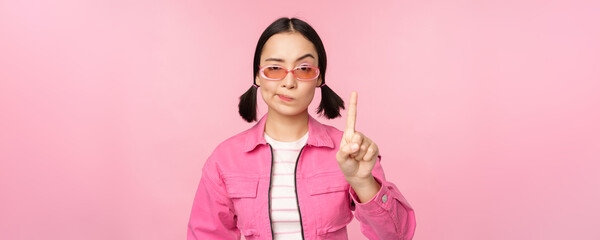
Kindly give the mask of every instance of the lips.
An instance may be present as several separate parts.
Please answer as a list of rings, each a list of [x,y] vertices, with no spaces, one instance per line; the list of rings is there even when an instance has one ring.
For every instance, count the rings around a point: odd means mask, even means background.
[[[280,94],[278,94],[278,97],[282,100],[286,101],[290,101],[294,99],[293,98],[289,96]]]

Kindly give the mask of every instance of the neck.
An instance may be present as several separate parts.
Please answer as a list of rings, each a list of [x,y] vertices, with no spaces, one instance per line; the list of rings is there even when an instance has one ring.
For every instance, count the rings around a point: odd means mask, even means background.
[[[308,130],[308,112],[307,110],[297,115],[284,115],[280,114],[273,110],[269,110],[267,114],[267,119],[265,125],[265,132],[272,138],[278,141],[289,142],[298,140],[306,134]]]

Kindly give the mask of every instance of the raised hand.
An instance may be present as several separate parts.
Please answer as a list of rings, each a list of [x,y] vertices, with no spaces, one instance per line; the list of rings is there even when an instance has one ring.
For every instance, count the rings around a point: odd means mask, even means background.
[[[350,184],[356,183],[357,184],[368,181],[373,181],[372,170],[373,169],[379,154],[378,146],[370,139],[360,132],[356,131],[355,127],[357,112],[357,92],[352,92],[349,103],[349,106],[347,114],[347,124],[336,157],[341,170]]]

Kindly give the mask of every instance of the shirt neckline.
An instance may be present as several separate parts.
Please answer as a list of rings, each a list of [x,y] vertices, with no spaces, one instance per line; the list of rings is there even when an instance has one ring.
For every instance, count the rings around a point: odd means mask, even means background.
[[[308,137],[308,130],[302,137],[294,141],[286,142],[282,141],[278,141],[269,136],[265,131],[264,134],[265,140],[267,140],[267,142],[272,142],[281,145],[295,146],[296,145],[302,144],[302,143],[307,141]]]

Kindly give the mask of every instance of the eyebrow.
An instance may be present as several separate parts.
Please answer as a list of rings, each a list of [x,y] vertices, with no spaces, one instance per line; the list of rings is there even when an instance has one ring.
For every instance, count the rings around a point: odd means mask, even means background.
[[[299,61],[307,57],[312,57],[314,60],[315,58],[312,54],[308,53],[309,54],[306,54],[296,60],[297,61]],[[268,58],[264,61],[271,61],[284,62],[284,60],[283,59],[275,58]]]

